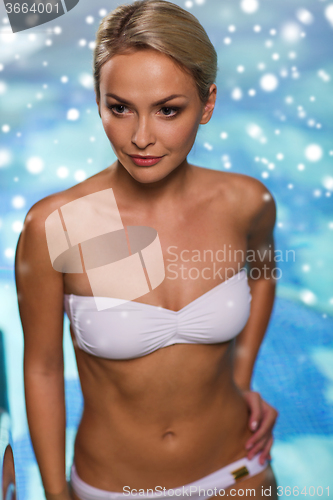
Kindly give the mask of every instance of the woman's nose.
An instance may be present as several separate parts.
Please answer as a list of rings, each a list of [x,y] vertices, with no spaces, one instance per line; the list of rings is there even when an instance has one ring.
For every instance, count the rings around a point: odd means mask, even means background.
[[[138,119],[135,129],[132,136],[132,141],[137,147],[141,149],[145,149],[149,144],[153,144],[155,142],[155,138],[152,130],[152,126],[146,117],[143,117]]]

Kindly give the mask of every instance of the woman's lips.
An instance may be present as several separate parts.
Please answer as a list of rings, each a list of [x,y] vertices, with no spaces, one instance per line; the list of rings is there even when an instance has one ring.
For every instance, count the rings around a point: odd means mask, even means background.
[[[154,165],[160,161],[163,157],[159,157],[143,158],[130,156],[132,160],[136,165],[141,166],[149,166]]]

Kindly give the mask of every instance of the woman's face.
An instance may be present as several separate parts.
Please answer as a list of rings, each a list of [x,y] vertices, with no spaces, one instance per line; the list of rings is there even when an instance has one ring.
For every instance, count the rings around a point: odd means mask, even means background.
[[[147,49],[124,55],[116,55],[102,66],[100,78],[100,102],[97,101],[104,128],[119,161],[134,179],[142,183],[155,182],[163,178],[184,162],[193,145],[199,125],[208,122],[213,112],[216,96],[216,86],[212,83],[210,96],[206,105],[202,104],[193,78],[180,69],[171,58],[155,50]],[[130,155],[164,157],[154,166],[137,166]]]

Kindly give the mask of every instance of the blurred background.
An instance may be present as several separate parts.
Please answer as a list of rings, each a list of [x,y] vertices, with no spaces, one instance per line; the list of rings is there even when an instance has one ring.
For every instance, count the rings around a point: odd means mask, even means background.
[[[189,162],[212,169],[242,173],[258,178],[269,188],[277,203],[276,245],[280,275],[272,318],[258,357],[253,378],[253,388],[279,411],[272,454],[272,464],[284,497],[289,496],[287,487],[296,488],[315,498],[328,496],[328,487],[333,494],[333,214],[332,206],[333,167],[333,4],[326,0],[184,0],[174,2],[193,13],[203,25],[218,53],[219,61],[217,105],[210,123],[200,127],[195,144],[188,158]],[[17,33],[12,33],[4,5],[0,5],[0,326],[3,336],[8,403],[19,500],[43,500],[44,494],[27,427],[23,380],[23,334],[18,312],[14,275],[14,260],[16,245],[26,213],[35,202],[52,193],[66,189],[110,165],[116,159],[104,132],[97,110],[93,88],[92,61],[95,35],[100,19],[122,2],[111,0],[80,0],[79,4],[68,13],[46,24]],[[65,316],[64,334],[67,423],[67,452],[66,459],[68,474],[73,456],[73,443],[82,408],[82,398],[67,320]]]

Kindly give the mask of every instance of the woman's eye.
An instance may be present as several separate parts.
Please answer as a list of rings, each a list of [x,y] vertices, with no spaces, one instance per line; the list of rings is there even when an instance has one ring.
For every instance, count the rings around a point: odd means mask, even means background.
[[[176,114],[178,113],[179,108],[165,107],[164,107],[160,109],[165,110],[168,112],[163,116],[170,117],[168,116],[172,117],[177,115]],[[171,110],[171,114],[170,112]],[[172,113],[173,112],[175,113]]]
[[[127,108],[123,105],[111,105],[113,106],[108,106],[108,107],[112,112],[112,113],[116,115],[120,115],[125,114],[122,111],[122,109],[119,110],[119,108],[125,108],[125,109]],[[117,110],[115,109],[118,108]]]
[[[178,113],[180,108],[176,107],[162,107],[160,111],[164,110],[163,111],[163,116],[167,118],[170,117],[170,118],[176,116]],[[129,109],[124,105],[111,105],[106,107],[108,107],[111,111],[114,115],[118,116],[123,115],[125,114],[124,110]]]

